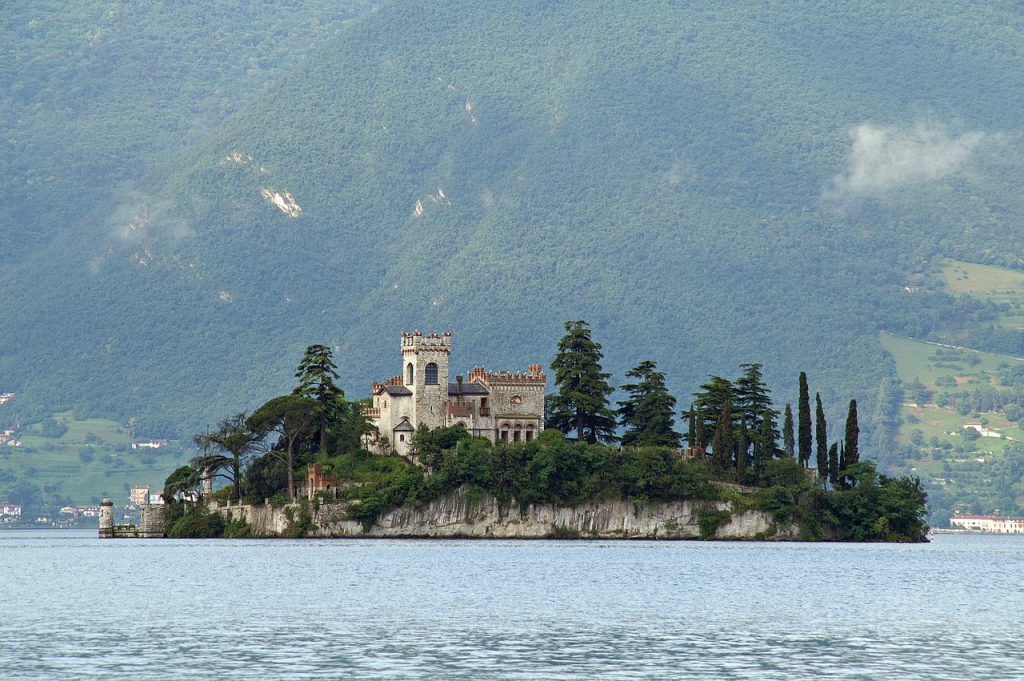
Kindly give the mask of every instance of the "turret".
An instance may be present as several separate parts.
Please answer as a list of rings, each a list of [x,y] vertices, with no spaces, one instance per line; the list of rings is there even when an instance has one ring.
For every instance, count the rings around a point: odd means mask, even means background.
[[[100,504],[99,523],[99,538],[109,538],[113,537],[113,502],[108,498],[104,498]]]

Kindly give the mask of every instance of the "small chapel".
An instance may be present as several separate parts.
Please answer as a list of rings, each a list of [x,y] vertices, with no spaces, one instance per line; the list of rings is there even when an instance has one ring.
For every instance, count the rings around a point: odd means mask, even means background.
[[[477,367],[449,382],[449,357],[452,345],[451,332],[423,334],[415,331],[401,334],[402,373],[382,382],[372,384],[372,406],[363,407],[363,413],[376,429],[366,442],[368,448],[384,454],[393,452],[405,456],[409,454],[412,435],[421,423],[431,428],[459,426],[476,436],[482,436],[494,442],[529,442],[543,429],[546,377],[539,364],[529,364],[526,372],[490,371]]]

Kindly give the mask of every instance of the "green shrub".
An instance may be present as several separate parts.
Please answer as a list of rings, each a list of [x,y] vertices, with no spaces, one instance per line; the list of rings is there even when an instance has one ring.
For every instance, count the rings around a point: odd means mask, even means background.
[[[225,522],[221,514],[208,512],[200,508],[185,512],[168,527],[167,536],[174,538],[211,538],[224,536]]]
[[[719,527],[729,522],[731,518],[731,512],[727,510],[711,509],[703,511],[700,515],[700,536],[704,539],[709,539],[714,537]]]

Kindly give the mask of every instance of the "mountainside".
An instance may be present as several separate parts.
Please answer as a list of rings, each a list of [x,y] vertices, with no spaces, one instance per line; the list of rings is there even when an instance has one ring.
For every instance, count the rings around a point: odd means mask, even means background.
[[[886,3],[767,3],[710,9],[669,4],[537,3],[500,7],[454,3],[389,3],[322,41],[254,100],[181,142],[181,154],[150,164],[141,150],[131,193],[80,207],[55,200],[46,242],[18,248],[0,278],[0,391],[16,390],[19,413],[69,407],[84,415],[136,418],[154,434],[179,435],[285,389],[305,345],[332,342],[349,396],[365,395],[370,381],[397,373],[398,332],[413,329],[454,331],[454,371],[476,364],[515,369],[535,360],[548,364],[565,319],[590,320],[616,382],[641,359],[656,359],[682,404],[709,372],[734,376],[738,362],[761,361],[778,400],[795,400],[797,372],[806,370],[825,401],[832,426],[841,426],[840,397],[855,395],[869,428],[881,380],[896,371],[878,339],[879,330],[919,336],[977,313],[945,292],[907,296],[903,285],[939,255],[1021,268],[1023,248],[1019,103],[1024,97],[1024,19],[1012,3],[894,8]],[[3,216],[20,245],[26,223],[15,193]],[[100,70],[82,75],[92,89],[113,86],[122,73]],[[41,50],[21,28],[9,30],[17,50]],[[46,169],[71,187],[78,181],[54,159]],[[154,119],[127,146],[160,132]],[[31,148],[13,146],[17,163],[32,158]],[[23,60],[3,82],[29,72]]]

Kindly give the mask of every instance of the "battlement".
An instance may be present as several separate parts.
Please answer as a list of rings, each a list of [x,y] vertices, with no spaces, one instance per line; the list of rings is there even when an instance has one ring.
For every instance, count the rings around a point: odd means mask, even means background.
[[[413,331],[412,333],[402,332],[401,337],[402,353],[437,352],[450,353],[452,335],[449,331],[441,334],[431,333],[425,335],[418,331]]]
[[[403,386],[404,384],[401,376],[394,376],[382,382],[373,382],[371,388],[373,394],[378,394],[388,386]]]
[[[540,364],[529,364],[527,372],[512,372],[506,371],[490,372],[481,367],[476,367],[467,374],[467,380],[485,385],[506,385],[510,384],[521,385],[544,385],[546,381],[546,376],[542,370]]]

